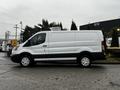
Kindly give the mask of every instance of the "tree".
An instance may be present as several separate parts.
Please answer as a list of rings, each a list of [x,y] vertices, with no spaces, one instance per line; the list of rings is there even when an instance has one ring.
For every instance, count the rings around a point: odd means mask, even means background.
[[[63,27],[61,21],[59,25],[61,29],[62,31],[63,29]]]
[[[51,27],[60,27],[62,31],[63,29],[63,27],[61,22],[59,23],[53,22],[49,23],[48,20],[42,19],[42,24],[38,24],[38,26],[40,26],[43,32],[44,31],[48,30],[49,31]]]
[[[23,34],[23,42],[27,40],[30,36],[32,36],[31,30],[32,31],[34,29],[28,26],[26,26],[24,31]]]
[[[111,47],[119,47],[119,46],[118,33],[117,28],[115,28],[113,29],[112,38]]]
[[[50,29],[52,27],[56,27],[60,25],[56,24],[56,22],[51,22],[49,25]]]
[[[71,28],[71,30],[77,30],[77,27],[74,21],[72,21]]]
[[[40,31],[50,31],[50,28],[53,27],[61,27],[62,30],[64,30],[62,26],[62,23],[58,23],[54,22],[49,23],[48,20],[42,19],[42,24],[38,24],[38,26],[35,25],[34,28],[30,27],[31,26],[26,26],[24,31],[23,34],[23,43],[25,41],[34,34]]]
[[[34,34],[40,31],[42,31],[42,29],[38,26],[35,25],[33,29],[33,32]]]
[[[50,30],[50,26],[48,20],[42,19],[42,24],[38,24],[41,28],[43,30]]]

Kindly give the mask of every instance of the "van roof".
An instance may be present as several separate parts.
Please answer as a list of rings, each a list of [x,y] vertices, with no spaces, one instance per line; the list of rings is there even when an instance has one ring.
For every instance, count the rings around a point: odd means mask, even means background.
[[[80,32],[87,32],[91,33],[95,32],[93,33],[102,32],[101,30],[82,30],[76,31],[78,30],[71,30],[73,31],[67,30],[69,31],[41,31],[37,33],[42,33],[40,32],[44,33],[42,32],[47,33],[47,32],[56,33],[62,33],[73,32],[77,32],[75,33]]]

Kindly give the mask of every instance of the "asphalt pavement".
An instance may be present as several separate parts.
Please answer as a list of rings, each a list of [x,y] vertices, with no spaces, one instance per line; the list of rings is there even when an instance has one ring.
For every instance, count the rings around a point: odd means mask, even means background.
[[[93,64],[91,68],[84,68],[80,67],[75,64],[54,64],[44,63],[40,63],[33,67],[22,68],[19,64],[13,63],[4,53],[0,53],[0,90],[120,90],[120,64]]]

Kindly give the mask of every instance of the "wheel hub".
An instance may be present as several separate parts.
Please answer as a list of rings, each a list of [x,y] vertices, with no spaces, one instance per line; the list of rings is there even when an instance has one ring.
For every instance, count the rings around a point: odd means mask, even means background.
[[[29,58],[25,57],[21,60],[21,64],[24,66],[28,66],[30,63],[30,62]]]
[[[89,66],[90,63],[90,59],[86,57],[83,57],[81,60],[81,64],[84,66]]]

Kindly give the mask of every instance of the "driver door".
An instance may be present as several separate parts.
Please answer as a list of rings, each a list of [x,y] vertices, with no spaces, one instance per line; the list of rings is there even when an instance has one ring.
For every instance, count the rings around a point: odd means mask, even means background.
[[[40,33],[34,36],[29,40],[28,41],[25,46],[27,50],[28,49],[33,53],[31,54],[38,55],[45,54],[45,49],[44,45],[46,38],[46,33]]]

